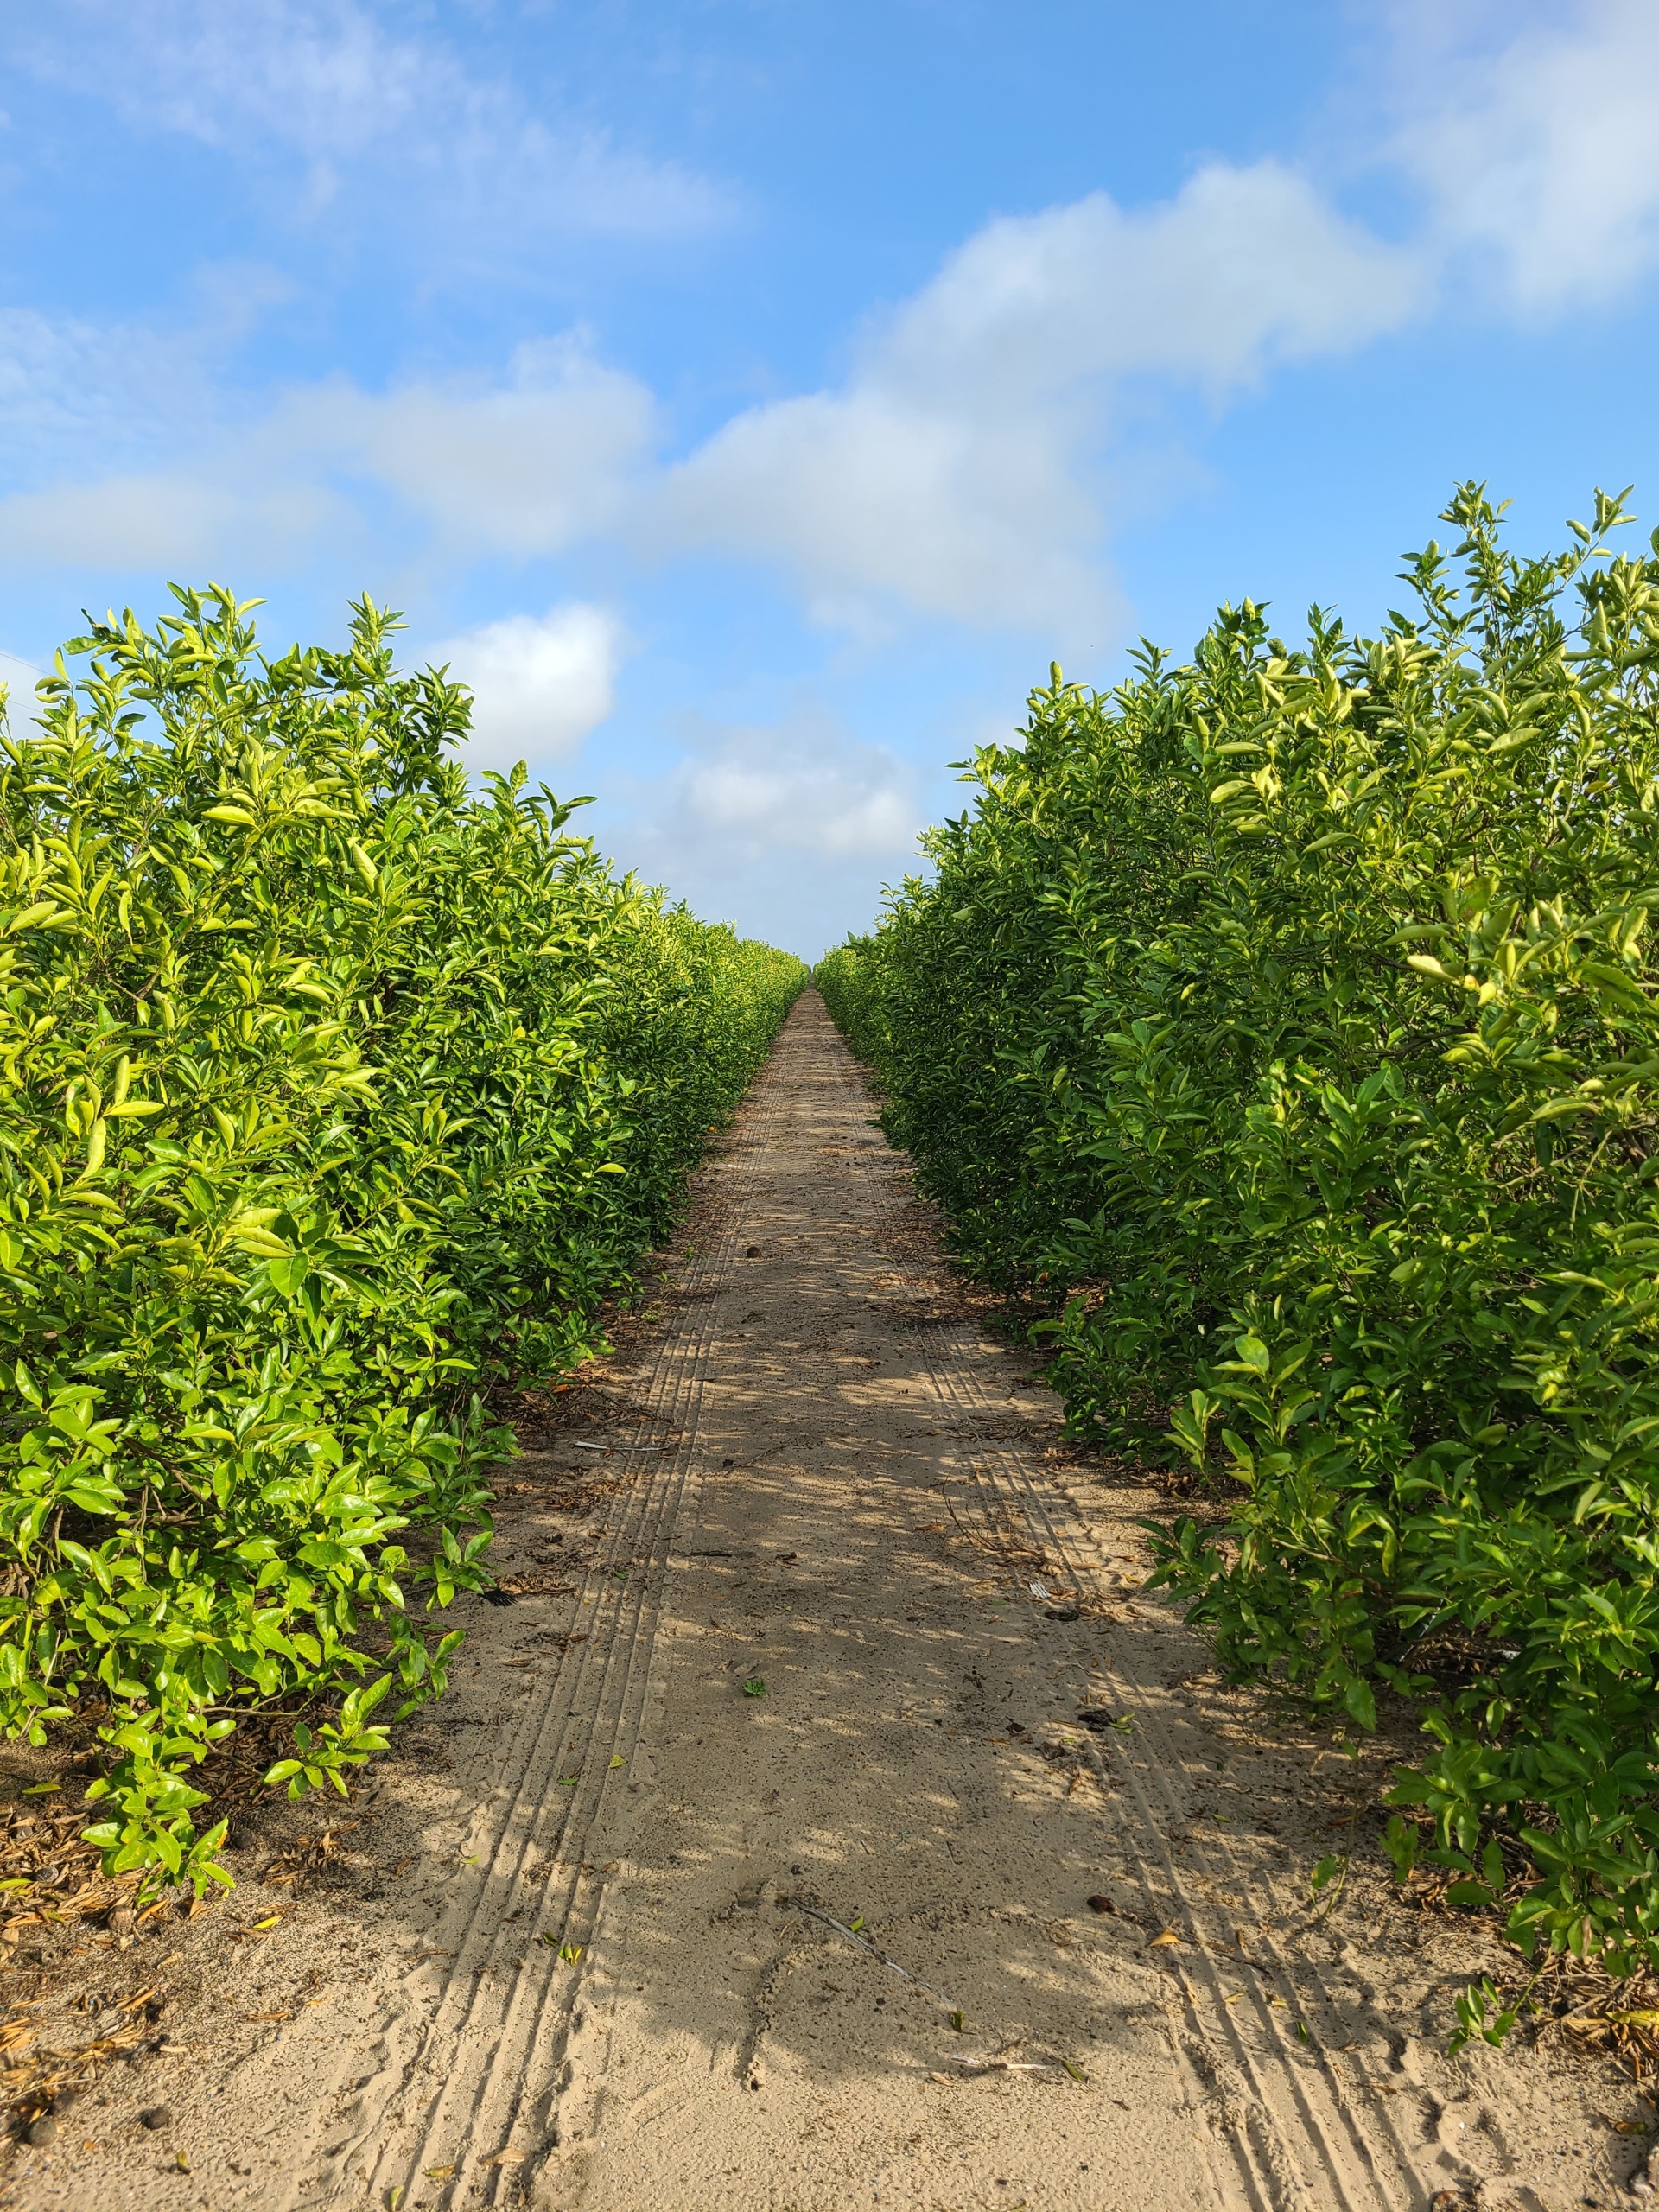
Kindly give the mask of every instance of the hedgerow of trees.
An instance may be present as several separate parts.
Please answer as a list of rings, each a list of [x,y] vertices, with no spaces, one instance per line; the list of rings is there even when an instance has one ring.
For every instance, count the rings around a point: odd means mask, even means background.
[[[1659,877],[1659,550],[1616,551],[1624,501],[1601,496],[1562,554],[1518,558],[1482,487],[1469,485],[1446,510],[1456,541],[1408,559],[1409,605],[1367,639],[1316,607],[1305,644],[1281,642],[1256,605],[1224,608],[1187,664],[1143,645],[1128,680],[1105,696],[1060,680],[1033,694],[1023,739],[976,754],[973,811],[929,835],[934,879],[907,883],[878,931],[832,954],[818,972],[827,1001],[887,1089],[887,1128],[952,1217],[962,1255],[987,1278],[1050,1297],[1052,1371],[1077,1429],[1121,1452],[1182,1457],[1214,1484],[1226,1510],[1159,1536],[1157,1580],[1183,1599],[1236,1675],[1274,1675],[1369,1730],[1382,1691],[1418,1709],[1427,1748],[1395,1780],[1387,1842],[1402,1874],[1424,1850],[1452,1871],[1454,1901],[1510,1900],[1509,1928],[1523,1948],[1597,1953],[1616,1975],[1659,1963],[1659,998],[1652,931]],[[1503,2030],[1477,1990],[1460,2031]]]
[[[385,1721],[438,1692],[460,1634],[432,1622],[458,1592],[486,1586],[490,1471],[512,1447],[482,1398],[491,1380],[555,1376],[596,1347],[595,1307],[670,1223],[689,1166],[737,1100],[804,976],[800,964],[618,879],[521,770],[474,791],[453,755],[470,702],[441,672],[397,673],[388,613],[363,601],[346,649],[259,657],[246,605],[191,590],[154,630],[111,619],[65,647],[29,721],[0,734],[0,1727],[38,1744],[76,1715],[96,1719],[105,1759],[92,1789],[107,1871],[213,1881],[224,1824],[197,1833],[198,1763],[251,1709],[322,1707],[268,1777],[295,1790],[344,1775],[386,1741]]]

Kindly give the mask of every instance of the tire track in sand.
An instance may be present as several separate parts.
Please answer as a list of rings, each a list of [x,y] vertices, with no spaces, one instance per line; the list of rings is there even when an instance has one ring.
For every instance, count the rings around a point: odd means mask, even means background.
[[[440,1963],[426,2012],[411,1998],[385,2030],[367,2082],[334,2085],[352,2102],[349,2123],[296,2170],[322,2176],[287,2202],[550,2203],[582,2182],[561,2149],[593,2144],[610,2088],[620,1961],[637,1946],[633,1910],[607,1916],[607,1891],[632,1870],[592,1866],[608,1795],[646,1772],[663,1689],[656,1640],[671,1560],[699,1513],[708,1444],[698,1426],[715,1345],[715,1291],[728,1286],[785,1090],[774,1064],[758,1080],[721,1168],[721,1225],[679,1279],[685,1303],[658,1347],[644,1390],[648,1437],[672,1446],[627,1461],[634,1482],[615,1499],[582,1595],[590,1640],[567,1651],[547,1694],[501,1743],[495,1789],[461,1847],[482,1875],[429,1931]],[[940,1414],[967,1435],[945,1490],[958,1522],[1025,1581],[1035,1559],[1086,1596],[1094,1616],[1065,1626],[1026,1604],[1050,1678],[1072,1692],[1091,1674],[1135,1726],[1105,1758],[1089,1745],[1125,1883],[1147,1929],[1173,1929],[1183,1942],[1158,1955],[1170,1975],[1164,2001],[1180,2104],[1217,2123],[1200,2149],[1217,2207],[1259,2212],[1405,2212],[1428,2194],[1383,2101],[1342,2077],[1325,2049],[1293,2041],[1294,2020],[1332,2002],[1316,1961],[1264,1929],[1250,1935],[1249,1959],[1219,1891],[1289,1921],[1304,1908],[1286,1867],[1224,1834],[1193,1835],[1182,1794],[1198,1776],[1141,1642],[1098,1617],[1113,1598],[1110,1565],[1083,1513],[1027,1452],[993,1436],[1013,1424],[975,1325],[928,1325],[903,1327],[913,1375]],[[868,1243],[844,1260],[846,1295],[888,1286],[895,1309],[932,1307],[939,1290],[938,1262],[906,1255],[906,1165],[870,1128],[870,1099],[855,1062],[819,1009],[798,1014],[793,1051],[809,1052],[816,1081],[832,1076],[840,1165],[810,1204],[846,1209],[850,1171]]]
[[[710,1164],[719,1180],[719,1229],[677,1278],[684,1319],[664,1334],[639,1397],[647,1415],[639,1440],[625,1452],[626,1476],[583,1582],[578,1615],[592,1618],[587,1640],[568,1649],[547,1689],[500,1746],[496,1787],[474,1816],[462,1863],[476,1862],[483,1878],[432,1928],[429,1957],[446,1959],[429,2012],[407,2003],[376,2046],[371,2075],[353,2075],[363,2052],[347,2052],[327,2103],[350,2099],[349,2116],[292,2170],[304,2177],[283,2204],[404,2201],[427,2176],[444,2183],[449,2202],[497,2202],[522,2193],[539,2158],[558,2147],[554,2108],[570,2080],[572,2029],[580,2024],[583,1967],[604,1903],[607,1869],[594,1868],[588,1851],[607,1795],[632,1771],[648,1708],[653,1648],[670,1555],[683,1515],[695,1515],[701,1477],[697,1411],[707,1372],[715,1287],[729,1269],[756,1169],[772,1138],[776,1109],[763,1082],[741,1109],[723,1157]]]
[[[1093,1615],[1071,1629],[1056,1675],[1110,1683],[1113,1708],[1133,1722],[1127,1745],[1113,1755],[1128,1788],[1103,1793],[1150,1920],[1192,1936],[1173,1959],[1186,2000],[1177,2050],[1223,2101],[1240,2183],[1265,2212],[1388,2212],[1424,2201],[1413,2157],[1382,2101],[1342,2078],[1321,2048],[1290,2049],[1273,2000],[1281,1986],[1294,1993],[1305,2013],[1334,2005],[1315,1962],[1262,1933],[1252,1938],[1255,1966],[1246,1999],[1229,2004],[1216,1961],[1244,1956],[1235,1919],[1203,1896],[1172,1851],[1168,1837],[1185,1819],[1176,1789],[1189,1766],[1169,1725],[1165,1689],[1133,1668],[1134,1641],[1114,1636],[1098,1617],[1110,1599],[1102,1548],[1071,1498],[1015,1447],[988,1445],[964,1451],[982,1547],[1001,1552],[1027,1594],[1021,1601],[1033,1624],[1045,1618],[1044,1602],[1029,1596],[1025,1569],[1033,1559],[1046,1560],[1088,1600]],[[980,1428],[998,1413],[981,1379],[976,1328],[962,1325],[913,1330],[918,1364],[926,1367],[942,1405]],[[1279,1914],[1290,1917],[1301,1905],[1278,1868],[1244,1857],[1228,1837],[1196,1840],[1199,1877],[1207,1888],[1270,1894]],[[909,1187],[902,1157],[873,1143],[855,1148],[893,1243]],[[925,1269],[890,1252],[897,1284],[922,1306],[934,1288]],[[849,1050],[837,1035],[852,1118],[869,1094]],[[1091,1745],[1090,1760],[1105,1782],[1104,1760]]]
[[[165,2074],[174,2129],[163,2147],[138,2123],[156,2079],[111,2069],[70,2139],[21,2168],[27,2212],[154,2212],[191,2201],[254,2212],[1419,2212],[1447,2183],[1460,2202],[1540,2211],[1618,2186],[1631,2152],[1606,2139],[1610,2069],[1591,2077],[1543,2048],[1440,2057],[1448,1990],[1466,1978],[1465,1938],[1398,1918],[1381,1878],[1358,1861],[1348,1891],[1315,1927],[1304,1871],[1325,1847],[1324,1815],[1351,1813],[1308,1731],[1263,1729],[1260,1703],[1200,1688],[1207,1654],[1162,1602],[1131,1602],[1146,1492],[1056,1467],[1057,1403],[1025,1395],[1016,1353],[986,1338],[819,1001],[809,996],[701,1180],[695,1245],[664,1275],[670,1309],[608,1379],[628,1394],[626,1418],[600,1416],[608,1436],[640,1422],[593,1487],[527,1462],[581,1460],[575,1446],[527,1455],[526,1473],[503,1489],[502,1558],[563,1567],[510,1611],[463,1605],[473,1634],[444,1700],[365,1789],[334,1875],[303,1899],[259,1889],[254,1853],[315,1843],[314,1815],[270,1807],[264,1839],[249,1839],[251,1894],[228,1911],[155,1929],[164,1955],[130,1967],[169,1986]],[[1033,1579],[1084,1593],[1084,1616],[1010,1602]],[[1132,1719],[1132,1732],[1078,1730],[1084,1699]]]

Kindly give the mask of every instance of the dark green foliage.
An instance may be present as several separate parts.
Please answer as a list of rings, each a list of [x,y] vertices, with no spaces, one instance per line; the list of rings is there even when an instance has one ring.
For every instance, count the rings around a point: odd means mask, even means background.
[[[1461,542],[1410,559],[1415,607],[1366,641],[1314,609],[1306,646],[1288,650],[1251,604],[1224,611],[1186,667],[1143,649],[1132,679],[1105,698],[1059,681],[1035,694],[1023,747],[980,753],[975,811],[930,836],[937,880],[908,884],[878,932],[832,955],[819,972],[826,999],[888,1090],[887,1128],[953,1217],[963,1257],[988,1278],[1052,1293],[1053,1373],[1077,1427],[1122,1450],[1183,1454],[1231,1494],[1224,1527],[1185,1522],[1160,1543],[1160,1571],[1237,1674],[1273,1673],[1369,1728],[1380,1686],[1416,1701],[1433,1748],[1395,1789],[1389,1846],[1403,1871],[1424,1840],[1459,1876],[1453,1899],[1489,1899],[1524,1859],[1536,1875],[1510,1923],[1518,1942],[1598,1952],[1616,1974],[1659,1962],[1659,1805],[1655,1802],[1659,1619],[1659,1018],[1649,918],[1659,899],[1659,558],[1609,552],[1622,503],[1603,498],[1567,555],[1528,562],[1508,554],[1480,487],[1464,486],[1446,513]]]
[[[340,1712],[271,1772],[295,1791],[342,1773],[386,1741],[369,1716],[394,1688],[404,1711],[439,1690],[458,1634],[429,1634],[417,1615],[487,1583],[488,1471],[512,1449],[477,1395],[492,1376],[543,1377],[594,1350],[595,1306],[671,1221],[687,1169],[742,1092],[804,976],[798,962],[668,907],[563,832],[569,808],[524,790],[523,769],[476,796],[444,747],[467,728],[467,696],[439,676],[393,671],[387,615],[363,602],[349,650],[257,660],[246,608],[213,591],[146,634],[130,615],[65,648],[93,656],[90,678],[42,683],[38,726],[0,738],[0,1726],[34,1739],[87,1703],[105,1709],[105,1863],[212,1879],[221,1830],[195,1834],[190,1768],[251,1705],[344,1693]]]

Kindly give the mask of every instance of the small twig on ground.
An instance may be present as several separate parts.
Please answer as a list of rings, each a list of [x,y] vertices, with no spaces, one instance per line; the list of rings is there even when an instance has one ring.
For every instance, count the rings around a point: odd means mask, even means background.
[[[801,1912],[829,1926],[885,1967],[929,1995],[945,2010],[953,2030],[961,2033],[964,2016],[963,2009],[907,1968],[877,1948],[849,1926],[794,1896],[779,1897],[780,1906]],[[962,2056],[952,2062],[968,2074],[982,2074],[994,2071],[1067,2072],[1078,2081],[1084,2078],[1079,2069],[1069,2061],[1018,2062],[997,2056]]]

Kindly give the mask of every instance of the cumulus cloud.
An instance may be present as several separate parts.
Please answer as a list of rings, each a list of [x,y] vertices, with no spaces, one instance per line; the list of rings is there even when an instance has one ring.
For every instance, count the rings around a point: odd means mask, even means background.
[[[250,561],[269,572],[308,555],[332,524],[352,535],[356,519],[347,506],[321,486],[304,483],[242,489],[178,472],[113,475],[86,485],[67,485],[0,497],[0,564],[16,570],[47,564],[123,572],[201,573]]]
[[[741,413],[676,467],[652,473],[660,429],[652,393],[633,376],[601,363],[580,333],[519,348],[501,377],[412,380],[373,393],[343,378],[289,391],[255,423],[213,423],[200,404],[175,426],[195,467],[114,472],[86,483],[19,488],[6,508],[10,558],[130,566],[199,565],[252,542],[279,560],[344,529],[340,506],[370,486],[425,524],[442,556],[540,557],[627,525],[637,542],[659,553],[728,552],[781,567],[823,620],[878,626],[894,614],[1032,628],[1067,648],[1099,645],[1117,609],[1100,556],[1106,523],[1097,461],[1138,378],[1174,380],[1219,398],[1282,362],[1354,346],[1410,315],[1421,296],[1418,264],[1335,213],[1302,176],[1266,162],[1205,169],[1171,202],[1126,212],[1103,193],[1031,217],[997,219],[967,241],[916,296],[867,331],[844,385]],[[39,358],[95,350],[31,325],[24,334]],[[0,417],[4,415],[4,331],[0,329]]]
[[[1280,362],[1351,349],[1407,320],[1423,298],[1420,262],[1341,218],[1304,178],[1273,162],[1205,168],[1172,202],[1127,212],[1103,193],[1034,216],[994,220],[961,247],[919,293],[868,334],[843,387],[772,404],[741,414],[669,474],[652,518],[660,543],[709,546],[786,564],[820,615],[840,620],[871,597],[950,619],[1090,632],[1106,620],[1111,605],[1097,564],[1103,517],[1092,470],[1127,384],[1154,374],[1221,397]]]
[[[454,564],[483,556],[536,560],[607,537],[664,558],[728,555],[782,575],[820,621],[879,633],[917,618],[1037,632],[1063,655],[1098,651],[1121,618],[1107,562],[1111,454],[1147,392],[1184,389],[1217,406],[1285,365],[1342,354],[1427,313],[1446,270],[1482,257],[1516,307],[1537,314],[1627,289],[1659,261],[1659,17],[1648,0],[1583,0],[1567,15],[1499,16],[1496,0],[1397,0],[1391,20],[1408,115],[1368,150],[1418,181],[1427,213],[1412,243],[1393,245],[1344,216],[1308,177],[1277,161],[1207,164],[1171,200],[1128,209],[1104,194],[981,227],[909,298],[868,324],[839,384],[745,410],[670,467],[657,461],[665,434],[652,393],[575,334],[522,347],[499,372],[462,378],[410,378],[374,391],[341,378],[232,407],[213,374],[212,342],[0,313],[0,442],[14,473],[0,512],[0,560],[126,568],[221,565],[257,546],[266,569],[331,546]],[[145,0],[131,17],[155,49],[130,79],[105,70],[113,99],[156,99],[167,126],[217,143],[261,132],[320,162],[393,160],[392,146],[450,143],[431,119],[444,115],[512,152],[518,124],[437,44],[390,34],[356,0],[256,0],[228,16],[199,0]],[[72,0],[75,21],[105,22],[109,0]]]
[[[0,308],[0,565],[16,570],[45,563],[118,569],[181,569],[251,555],[268,568],[308,552],[324,531],[351,536],[357,518],[306,469],[268,465],[251,448],[219,378],[226,350],[276,284],[268,270],[231,264],[202,271],[197,318],[171,330]]]
[[[648,880],[665,882],[702,914],[733,921],[743,933],[760,934],[812,958],[852,928],[868,925],[884,885],[915,865],[916,838],[930,811],[915,769],[893,751],[858,741],[836,714],[808,699],[776,722],[739,724],[688,715],[681,724],[682,757],[666,774],[649,780],[613,772],[605,781],[609,801],[618,810],[601,827],[607,846]]]
[[[975,402],[1014,403],[1071,388],[1080,378],[1156,371],[1205,385],[1218,393],[1254,380],[1274,361],[1350,350],[1399,325],[1422,301],[1421,271],[1414,255],[1389,246],[1339,213],[1304,175],[1268,159],[1243,168],[1215,162],[1200,169],[1173,200],[1126,212],[1103,192],[1033,216],[992,221],[966,243],[875,341],[866,372],[889,385],[941,390]]]
[[[469,767],[505,771],[522,760],[534,766],[568,755],[611,713],[623,641],[621,625],[607,609],[574,601],[554,608],[541,619],[521,614],[486,624],[438,644],[424,658],[435,665],[448,665],[452,678],[466,683],[474,696],[473,734],[465,752]]]
[[[1649,0],[1582,0],[1567,14],[1529,22],[1488,5],[1412,0],[1395,13],[1401,100],[1407,113],[1388,150],[1427,194],[1435,251],[1484,260],[1515,305],[1534,315],[1613,298],[1659,265],[1659,13]]]
[[[412,380],[372,393],[343,378],[288,391],[251,423],[232,416],[184,338],[136,349],[135,391],[124,417],[117,394],[118,333],[100,346],[79,326],[0,317],[0,429],[10,429],[10,461],[48,480],[0,497],[0,564],[194,570],[254,559],[266,574],[312,556],[323,543],[360,549],[368,535],[362,493],[391,493],[400,517],[426,523],[429,550],[451,561],[485,553],[521,559],[555,553],[614,524],[631,495],[655,435],[656,404],[638,379],[595,362],[580,334],[519,346],[502,377]],[[73,460],[88,449],[95,455],[168,454],[171,466],[114,468],[77,481]],[[168,410],[167,372],[178,372]]]
[[[667,785],[669,802],[662,820],[663,831],[680,851],[695,845],[734,858],[761,852],[789,851],[834,856],[894,856],[911,851],[924,818],[912,769],[890,751],[858,743],[826,712],[810,708],[787,721],[766,726],[715,725],[698,721],[687,723],[690,750]]]
[[[20,16],[7,42],[12,64],[51,84],[105,99],[134,129],[188,136],[245,163],[287,156],[301,167],[293,204],[302,217],[321,213],[351,179],[356,201],[421,194],[425,243],[487,240],[494,249],[548,232],[672,238],[707,228],[728,212],[725,192],[677,164],[653,161],[593,127],[548,124],[512,83],[478,77],[442,41],[407,29],[394,35],[356,0],[240,0],[230,10],[210,0],[60,0],[56,9]]]
[[[294,394],[281,404],[256,443],[259,454],[333,467],[384,486],[434,524],[453,551],[484,550],[520,557],[556,552],[616,520],[653,435],[656,410],[650,391],[632,376],[599,365],[580,335],[519,346],[505,378],[411,382],[376,395],[342,381]]]

